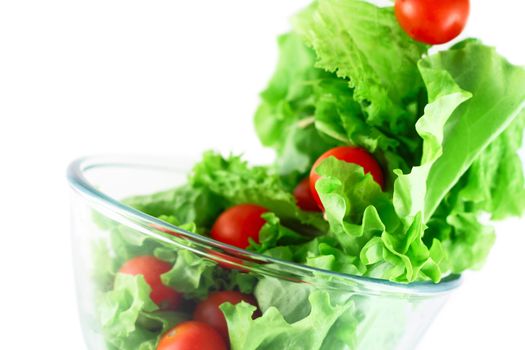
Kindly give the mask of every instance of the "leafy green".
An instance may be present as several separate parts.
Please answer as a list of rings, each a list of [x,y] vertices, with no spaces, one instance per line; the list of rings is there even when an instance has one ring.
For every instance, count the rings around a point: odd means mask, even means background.
[[[480,267],[488,254],[495,240],[494,229],[480,222],[480,215],[489,212],[494,220],[511,215],[520,216],[525,208],[525,184],[521,162],[517,153],[522,142],[525,123],[525,113],[523,109],[525,98],[525,70],[511,65],[489,48],[475,41],[466,41],[449,50],[430,57],[420,62],[420,69],[428,89],[430,102],[425,111],[425,115],[418,121],[417,128],[424,141],[423,163],[408,175],[399,174],[394,193],[394,203],[399,216],[405,218],[405,225],[411,225],[415,215],[423,215],[428,226],[424,239],[427,244],[438,238],[447,258],[441,262],[441,270],[460,273],[467,269]],[[477,69],[457,67],[470,67],[475,60]]]
[[[457,108],[446,124],[443,145],[443,155],[435,162],[428,176],[425,203],[425,219],[429,218],[445,196],[479,157],[517,118],[525,106],[525,72],[523,68],[514,66],[496,53],[494,49],[483,45],[476,41],[466,41],[447,51],[441,52],[426,59],[421,64],[432,69],[446,70],[461,88],[472,93],[472,98]],[[523,131],[515,130],[512,142],[521,141]],[[499,176],[517,176],[519,186],[521,171],[516,174],[502,174]],[[505,150],[514,155],[513,162],[515,167],[515,147]],[[488,186],[497,191],[493,184],[486,183],[482,186]],[[498,217],[505,216],[503,212],[498,212]],[[511,193],[512,201],[518,200]],[[518,193],[523,193],[522,187]]]
[[[215,284],[213,273],[216,265],[214,262],[205,259],[187,250],[179,250],[177,253],[177,258],[171,270],[161,276],[161,280],[165,285],[169,286],[182,293],[189,298],[204,298],[208,295],[209,291]]]
[[[109,238],[112,249],[115,255],[114,264],[119,267],[126,261],[137,256],[147,255],[155,249],[161,246],[162,243],[143,233],[132,228],[127,225],[118,223],[109,232]]]
[[[447,217],[447,223],[454,229],[454,235],[448,239],[442,241],[443,248],[447,251],[449,267],[452,272],[457,273],[461,273],[466,270],[480,268],[488,255],[495,241],[494,228],[480,223],[478,218],[475,214],[463,213],[453,213]]]
[[[294,18],[294,28],[316,52],[317,56],[316,66],[325,70],[336,73],[338,77],[349,78],[350,87],[354,89],[354,97],[361,105],[368,116],[367,123],[373,126],[384,126],[393,133],[411,130],[416,117],[415,111],[410,109],[412,103],[416,102],[423,86],[416,63],[428,47],[411,40],[397,22],[391,7],[379,7],[362,0],[318,0]]]
[[[299,349],[310,350],[321,349],[328,350],[329,348],[323,345],[335,323],[344,313],[349,311],[353,306],[352,301],[335,306],[331,305],[329,293],[314,290],[309,296],[310,312],[307,316],[293,323],[288,323],[276,307],[272,306],[267,309],[261,317],[252,320],[252,314],[256,311],[255,307],[244,302],[234,305],[226,303],[220,307],[225,316],[229,329],[235,329],[235,332],[230,332],[230,341],[232,350]]]
[[[281,220],[273,213],[266,213],[261,216],[266,220],[266,224],[261,229],[259,233],[259,243],[252,241],[250,247],[247,249],[254,251],[263,253],[268,250],[279,246],[283,246],[304,243],[308,238],[304,235],[300,234],[282,225],[281,224]]]
[[[184,294],[187,299],[192,299],[201,300],[207,297],[210,292],[225,290],[238,290],[244,293],[248,294],[252,292],[257,281],[256,276],[244,270],[238,270],[221,267],[214,258],[206,258],[187,249],[175,249],[156,248],[154,254],[158,257],[173,264],[172,269],[161,276],[163,283],[171,287]],[[207,252],[211,253],[211,249]]]
[[[257,284],[254,294],[258,302],[258,306],[263,313],[272,307],[277,308],[287,322],[292,323],[296,322],[308,316],[310,312],[310,305],[308,299],[314,288],[307,284],[291,282],[271,277],[264,277]]]
[[[466,175],[467,180],[460,193],[462,201],[491,214],[493,220],[500,220],[510,216],[520,216],[525,210],[525,180],[522,163],[518,151],[522,145],[525,126],[525,109],[500,136],[487,147],[473,163]]]
[[[366,270],[365,266],[360,261],[358,256],[353,256],[346,253],[333,242],[328,242],[325,240],[317,240],[318,246],[311,244],[307,246],[315,250],[307,250],[307,255],[302,262],[306,265],[320,269],[353,275],[363,275]]]
[[[322,134],[337,140],[339,145],[353,145],[361,147],[374,154],[384,165],[387,174],[395,169],[408,169],[409,165],[414,164],[417,160],[420,144],[419,139],[403,136],[400,132],[396,135],[388,134],[383,130],[367,123],[364,113],[359,105],[354,101],[353,92],[349,87],[346,80],[335,78],[319,82],[316,92],[317,99],[314,117],[317,130]],[[409,135],[413,130],[404,130]],[[387,176],[387,181],[391,179]]]
[[[203,189],[199,189],[185,185],[174,189],[148,195],[137,196],[125,199],[124,203],[136,209],[155,217],[165,216],[166,217],[171,217],[179,224],[195,223],[199,227],[210,227],[217,215],[221,212],[222,208],[216,205],[218,199],[211,193]]]
[[[471,97],[471,94],[461,89],[446,70],[429,66],[426,61],[420,61],[420,69],[427,87],[429,102],[425,109],[425,113],[416,124],[416,130],[423,140],[423,151],[421,164],[413,168],[410,174],[404,176],[400,171],[396,180],[393,200],[399,217],[412,218],[421,212],[425,217],[425,200],[427,192],[427,180],[433,166],[444,155],[443,144],[446,124],[458,106]]]
[[[299,283],[271,277],[264,277],[258,284],[256,288],[255,293],[261,311],[265,312],[271,308],[275,308],[279,311],[286,322],[292,324],[300,321],[308,317],[312,313],[312,308],[309,301],[314,291],[319,288],[306,283]],[[343,291],[330,290],[328,293],[331,305],[338,305],[349,308],[340,316],[330,329],[328,334],[323,341],[322,349],[343,349],[354,348],[357,341],[356,327],[363,318],[360,312],[353,306],[354,294]],[[356,301],[356,308],[359,304]]]
[[[316,184],[316,188],[325,208],[325,215],[331,225],[331,231],[337,234],[338,231],[344,230],[346,225],[342,222],[345,217],[350,222],[360,222],[366,208],[371,204],[376,204],[379,206],[387,206],[381,202],[389,202],[389,198],[382,190],[379,184],[374,180],[370,174],[365,175],[362,167],[352,163],[341,161],[333,157],[329,157],[320,164],[315,171],[322,177]]]
[[[331,251],[333,257],[341,257],[341,252],[354,258],[346,264],[354,273],[401,282],[430,279],[436,282],[440,280],[442,273],[439,266],[444,254],[439,243],[433,241],[430,250],[421,239],[425,228],[421,220],[421,215],[416,216],[410,226],[406,227],[396,213],[391,200],[382,190],[369,174],[365,175],[361,167],[330,157],[321,163],[316,171],[322,176],[315,186],[325,208],[325,214],[330,224],[329,234],[337,240],[337,247],[325,247],[324,250]],[[332,267],[338,266],[329,260]],[[338,268],[347,268],[340,264]]]
[[[224,268],[222,269],[217,269],[215,276],[216,281],[220,282],[219,288],[216,290],[238,290],[242,293],[247,294],[252,294],[259,278],[255,275],[244,271],[229,270]]]

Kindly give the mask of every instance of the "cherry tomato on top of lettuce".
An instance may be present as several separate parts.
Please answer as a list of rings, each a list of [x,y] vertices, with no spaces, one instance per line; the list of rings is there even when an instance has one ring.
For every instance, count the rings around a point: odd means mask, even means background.
[[[203,322],[208,324],[214,328],[227,340],[228,338],[228,327],[224,316],[222,312],[219,308],[221,304],[228,302],[234,305],[243,301],[252,305],[257,306],[255,299],[253,296],[234,291],[221,291],[212,293],[208,297],[208,298],[199,303],[194,311],[193,318],[197,321]]]
[[[129,260],[123,264],[119,271],[121,273],[131,275],[143,275],[146,282],[147,282],[151,289],[150,298],[162,309],[166,309],[173,310],[177,308],[181,301],[182,295],[173,289],[163,284],[160,276],[165,273],[171,270],[171,264],[152,256],[140,256]]]
[[[250,243],[249,238],[253,239],[255,242],[259,242],[259,232],[266,222],[261,216],[268,211],[261,206],[249,204],[242,204],[230,208],[221,214],[214,224],[210,234],[213,239],[244,249],[248,247]]]
[[[446,43],[459,35],[463,30],[466,24],[469,14],[470,9],[469,0],[395,0],[395,14],[401,26],[414,40],[433,45]]]
[[[340,146],[332,149],[320,156],[314,164],[310,173],[310,185],[313,197],[320,209],[324,210],[321,200],[316,190],[315,185],[317,181],[320,177],[315,170],[325,159],[332,156],[339,160],[358,165],[364,168],[365,174],[370,173],[376,182],[382,187],[384,186],[384,180],[381,168],[375,159],[365,150],[361,148],[348,146]]]
[[[179,324],[164,334],[157,347],[157,350],[227,350],[227,346],[221,335],[212,327],[208,324],[196,321],[187,321]]]

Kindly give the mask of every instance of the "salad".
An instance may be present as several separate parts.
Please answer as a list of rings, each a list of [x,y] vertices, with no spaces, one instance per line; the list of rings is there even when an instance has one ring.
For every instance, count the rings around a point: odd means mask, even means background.
[[[525,70],[511,63],[477,39],[462,40],[447,48],[431,46],[448,42],[461,32],[468,17],[469,1],[397,0],[394,7],[381,7],[362,0],[317,0],[293,18],[293,30],[278,39],[280,55],[276,71],[263,93],[253,122],[262,145],[275,149],[275,163],[264,166],[252,166],[240,156],[206,152],[188,176],[187,183],[174,189],[125,199],[125,204],[178,227],[248,251],[328,271],[406,284],[416,282],[438,283],[449,276],[482,266],[496,238],[490,222],[524,214],[525,206],[525,179],[518,151],[521,146],[525,127]],[[366,326],[367,311],[351,296],[313,290],[306,284],[288,283],[268,277],[263,278],[243,268],[243,263],[210,251],[211,259],[205,259],[190,250],[178,250],[139,233],[95,212],[94,221],[111,239],[94,244],[97,320],[108,349],[234,349],[388,349],[386,343],[371,345],[358,338],[356,329]],[[177,232],[166,231],[165,236],[177,239]]]

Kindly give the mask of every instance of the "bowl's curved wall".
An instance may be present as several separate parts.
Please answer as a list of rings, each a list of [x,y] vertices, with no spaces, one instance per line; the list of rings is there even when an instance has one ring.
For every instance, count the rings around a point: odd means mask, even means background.
[[[459,278],[452,277],[438,285],[427,283],[404,285],[359,277],[337,274],[265,257],[219,243],[165,223],[122,204],[119,199],[138,194],[146,194],[175,187],[185,181],[188,162],[133,158],[84,158],[73,163],[69,170],[69,179],[72,187],[73,227],[73,248],[80,313],[86,341],[90,349],[131,349],[141,344],[146,348],[153,346],[169,324],[175,313],[148,309],[147,305],[137,306],[137,296],[118,298],[119,293],[126,293],[126,285],[120,281],[117,272],[124,262],[140,255],[154,255],[174,265],[166,280],[185,292],[186,299],[176,312],[177,317],[189,318],[196,302],[205,296],[206,290],[235,289],[254,293],[263,312],[275,307],[284,318],[283,331],[289,339],[287,349],[305,349],[298,338],[314,334],[322,339],[320,344],[313,340],[307,342],[311,349],[402,350],[413,349],[446,300],[448,295],[459,283]],[[195,271],[194,278],[176,275],[178,271]],[[308,329],[310,321],[319,321],[318,330]],[[119,312],[128,315],[132,321],[120,320]],[[239,348],[238,342],[233,341],[232,348]],[[328,300],[321,308],[322,300]],[[245,345],[241,350],[250,350]]]

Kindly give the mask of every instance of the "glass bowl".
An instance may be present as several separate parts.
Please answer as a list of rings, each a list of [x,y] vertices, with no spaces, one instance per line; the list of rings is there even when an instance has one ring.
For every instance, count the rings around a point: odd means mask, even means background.
[[[269,349],[326,350],[348,349],[355,350],[409,350],[414,348],[451,293],[460,283],[460,276],[450,276],[438,284],[429,283],[399,284],[386,281],[335,273],[263,256],[215,241],[207,237],[192,233],[127,206],[121,200],[130,196],[148,194],[183,185],[192,163],[178,159],[162,159],[138,157],[93,157],[73,161],[68,170],[68,177],[71,188],[73,249],[78,300],[83,331],[88,348],[93,350],[112,349],[155,349],[159,337],[168,329],[182,320],[190,319],[196,303],[206,296],[198,289],[207,284],[212,289],[234,289],[254,293],[263,316],[253,321],[249,313],[238,313],[235,323],[229,324],[229,333],[239,335],[230,345],[233,350]],[[120,281],[116,272],[127,259],[146,255],[154,255],[179,267],[172,270],[169,277],[176,280],[178,288],[188,292],[175,312],[157,308],[144,301],[137,290],[130,287],[130,280]],[[279,335],[270,340],[261,335],[270,327]],[[184,271],[184,275],[177,276],[176,271]]]

